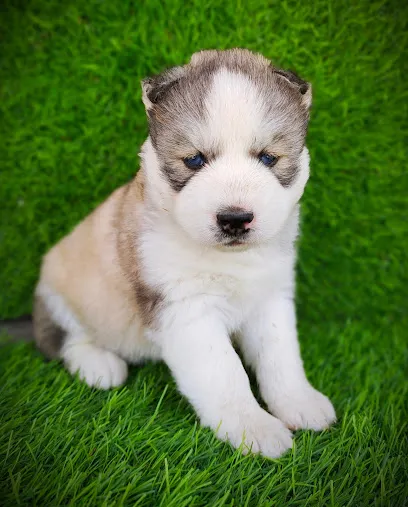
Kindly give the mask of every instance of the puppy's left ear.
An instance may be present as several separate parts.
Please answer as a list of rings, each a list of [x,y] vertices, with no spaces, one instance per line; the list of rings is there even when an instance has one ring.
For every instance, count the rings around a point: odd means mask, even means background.
[[[144,79],[141,83],[142,89],[142,99],[147,112],[160,102],[167,93],[185,73],[184,67],[178,66],[179,67],[174,67],[166,71],[159,75]]]
[[[312,88],[311,84],[301,79],[298,75],[293,72],[279,69],[274,69],[274,72],[283,78],[291,84],[291,85],[296,87],[301,95],[301,100],[302,102],[308,110],[310,108],[312,101]]]

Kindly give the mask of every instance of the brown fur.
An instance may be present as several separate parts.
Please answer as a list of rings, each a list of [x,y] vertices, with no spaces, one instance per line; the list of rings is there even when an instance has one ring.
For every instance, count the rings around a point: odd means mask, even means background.
[[[144,326],[152,326],[156,312],[163,300],[162,296],[158,291],[151,288],[144,282],[140,269],[140,264],[137,251],[135,247],[137,243],[137,230],[134,225],[132,210],[135,201],[143,201],[144,197],[144,173],[141,169],[133,183],[127,186],[123,196],[123,200],[118,209],[116,218],[117,240],[118,258],[124,274],[129,283],[132,288],[133,295],[137,306],[142,309],[141,315]]]
[[[151,323],[160,298],[158,294],[145,286],[140,273],[136,247],[140,216],[140,211],[144,193],[143,169],[136,178],[116,191],[45,256],[43,263],[40,284],[44,285],[64,297],[64,302],[83,329],[90,337],[98,335],[98,343],[111,343],[113,336],[121,336],[131,327],[135,329],[135,334],[142,335],[141,331],[142,327]],[[34,310],[35,319],[38,323],[36,330],[37,345],[49,356],[55,357],[62,345],[60,335],[57,335],[43,306],[39,304]]]

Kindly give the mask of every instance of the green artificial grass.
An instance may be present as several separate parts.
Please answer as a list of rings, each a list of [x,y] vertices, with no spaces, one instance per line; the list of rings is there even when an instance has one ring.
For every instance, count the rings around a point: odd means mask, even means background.
[[[178,393],[165,365],[135,367],[125,387],[107,392],[94,391],[72,378],[58,364],[45,362],[31,344],[9,344],[0,346],[0,505],[213,506],[327,506],[408,505],[407,393],[407,227],[408,10],[401,1],[242,1],[154,0],[134,2],[127,0],[58,1],[54,0],[6,1],[0,6],[0,203],[0,314],[3,319],[29,312],[42,254],[119,185],[128,180],[138,168],[137,152],[148,131],[138,81],[166,67],[186,62],[192,52],[204,48],[247,47],[261,52],[283,67],[293,69],[313,83],[314,103],[308,139],[312,162],[312,176],[303,200],[303,235],[300,242],[297,301],[301,342],[307,372],[313,384],[332,398],[340,420],[331,430],[318,434],[306,431],[296,433],[293,451],[274,461],[242,455],[199,426],[192,409]]]

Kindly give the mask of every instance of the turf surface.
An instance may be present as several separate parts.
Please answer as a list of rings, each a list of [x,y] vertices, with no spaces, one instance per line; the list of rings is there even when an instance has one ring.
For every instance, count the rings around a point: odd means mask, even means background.
[[[337,425],[325,433],[298,432],[292,452],[275,461],[241,455],[199,427],[193,411],[178,393],[164,365],[148,365],[134,370],[125,387],[107,393],[94,391],[72,379],[56,363],[45,363],[30,343],[0,347],[0,504],[5,505],[153,505],[157,506],[224,505],[316,505],[327,506],[406,505],[408,495],[407,446],[407,256],[406,251],[408,178],[406,169],[408,117],[407,8],[397,1],[239,1],[84,1],[2,1],[1,11],[0,108],[0,317],[13,317],[28,312],[42,253],[119,185],[129,179],[138,168],[137,152],[148,130],[140,97],[139,79],[173,64],[185,62],[193,51],[203,48],[247,47],[262,52],[283,67],[294,69],[313,82],[314,104],[308,141],[313,173],[303,201],[303,236],[300,244],[298,299],[299,328],[306,369],[313,384],[332,398],[340,418]]]

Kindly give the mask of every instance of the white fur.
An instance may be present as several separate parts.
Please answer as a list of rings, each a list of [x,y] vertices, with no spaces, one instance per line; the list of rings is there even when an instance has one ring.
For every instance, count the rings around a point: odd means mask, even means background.
[[[265,122],[264,106],[248,78],[222,70],[216,76],[206,104],[207,120],[194,131],[192,142],[211,149],[215,143],[220,154],[177,195],[172,192],[159,167],[158,157],[148,138],[141,153],[146,179],[143,218],[139,232],[138,250],[144,282],[165,295],[165,304],[154,326],[144,330],[144,338],[151,343],[156,358],[159,354],[170,367],[179,388],[195,408],[203,424],[214,429],[222,439],[228,440],[237,447],[244,442],[244,451],[249,449],[275,458],[291,447],[291,433],[286,427],[323,429],[336,419],[330,400],[310,386],[304,371],[297,340],[294,298],[295,241],[298,231],[298,203],[309,175],[309,156],[306,147],[299,157],[300,171],[292,185],[285,189],[270,170],[261,166],[249,153],[255,142],[262,146],[281,125]],[[115,342],[104,351],[86,338],[73,317],[54,296],[53,315],[57,321],[67,323],[73,331],[63,350],[63,357],[70,372],[78,371],[88,384],[105,388],[121,384],[126,379],[127,367],[122,359],[137,356],[138,340],[115,338]],[[235,249],[216,244],[216,211],[229,206],[240,206],[253,212],[255,217],[246,247]],[[262,395],[273,416],[263,410],[252,394],[247,374],[231,342],[231,335],[236,336],[245,357],[256,373]]]
[[[307,428],[318,430],[328,427],[335,419],[335,412],[329,400],[310,385],[306,377],[301,359],[297,337],[295,313],[292,290],[286,290],[275,293],[260,304],[250,322],[246,322],[242,330],[240,344],[247,361],[255,370],[261,393],[263,398],[271,412],[292,429]]]
[[[326,427],[335,420],[334,410],[329,400],[311,387],[305,376],[299,350],[293,301],[294,287],[295,240],[298,228],[298,203],[309,175],[309,157],[306,147],[300,157],[300,173],[291,188],[283,188],[272,174],[247,155],[256,131],[259,141],[264,132],[261,127],[262,106],[246,78],[223,72],[216,77],[208,106],[207,144],[215,138],[222,148],[222,155],[201,174],[194,177],[176,198],[171,196],[159,170],[157,157],[149,140],[144,145],[142,154],[147,174],[149,207],[145,219],[146,228],[140,248],[147,282],[167,294],[169,307],[162,313],[161,332],[152,333],[151,337],[162,349],[163,357],[172,370],[181,391],[192,403],[204,424],[218,431],[220,438],[226,438],[236,446],[242,442],[268,457],[276,457],[291,446],[290,434],[277,419],[263,411],[253,397],[246,373],[231,343],[230,334],[237,333],[245,356],[256,371],[262,394],[271,412],[292,428],[311,428],[318,430]],[[226,251],[216,247],[213,233],[215,212],[225,206],[241,206],[254,212],[256,219],[251,248],[240,251]]]
[[[85,337],[69,336],[64,345],[62,353],[65,365],[68,371],[73,374],[78,374],[80,379],[85,381],[90,387],[97,387],[101,389],[107,389],[122,385],[126,380],[128,373],[127,363],[117,355],[110,351],[97,346]]]

